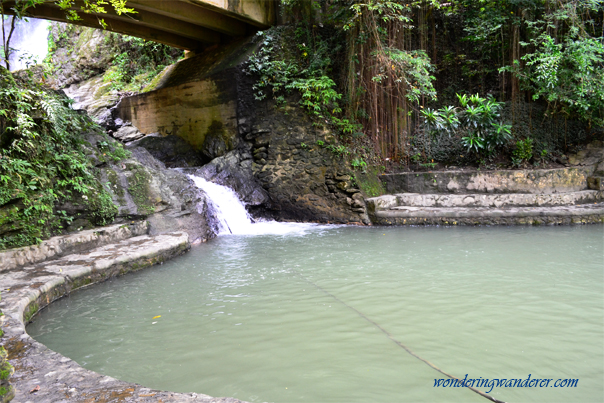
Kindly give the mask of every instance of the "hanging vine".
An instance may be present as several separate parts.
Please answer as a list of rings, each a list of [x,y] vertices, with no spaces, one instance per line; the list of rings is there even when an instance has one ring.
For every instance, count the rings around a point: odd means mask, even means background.
[[[366,3],[358,3],[351,6],[353,16],[344,27],[349,33],[348,40],[347,89],[349,110],[355,118],[362,122],[366,133],[373,141],[377,150],[382,157],[403,160],[408,158],[408,138],[414,127],[416,114],[425,101],[436,99],[432,73],[434,68],[425,50],[427,42],[426,29],[420,30],[419,45],[414,48],[412,17],[413,5],[384,0],[373,0]],[[419,23],[422,27],[428,5],[423,2],[415,7],[422,19]]]

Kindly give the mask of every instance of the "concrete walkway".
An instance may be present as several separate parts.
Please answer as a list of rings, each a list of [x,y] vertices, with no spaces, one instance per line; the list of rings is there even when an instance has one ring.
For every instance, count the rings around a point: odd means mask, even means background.
[[[0,319],[0,325],[5,334],[0,343],[8,350],[8,357],[15,370],[10,380],[16,390],[14,402],[213,402],[236,403],[241,401],[231,398],[213,398],[207,395],[174,393],[154,390],[106,376],[84,369],[75,362],[51,350],[34,340],[26,333],[25,326],[38,311],[59,298],[70,294],[73,290],[160,263],[185,252],[190,248],[188,236],[184,231],[155,236],[141,235],[135,236],[145,225],[138,222],[129,226],[114,226],[48,240],[37,246],[22,248],[2,254],[0,269],[0,309],[4,314]],[[18,263],[24,259],[29,263],[23,266]],[[56,259],[41,261],[45,256]],[[76,249],[77,253],[65,254]]]

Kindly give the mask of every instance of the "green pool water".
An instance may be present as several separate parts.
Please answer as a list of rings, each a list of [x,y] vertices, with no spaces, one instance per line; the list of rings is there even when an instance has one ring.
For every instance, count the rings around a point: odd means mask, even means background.
[[[482,402],[487,400],[465,388],[434,387],[435,380],[445,377],[403,349],[394,339],[447,373],[461,378],[514,379],[552,379],[550,386],[528,388],[494,387],[489,394],[506,402],[604,402],[604,225],[570,227],[369,228],[302,226],[283,235],[221,236],[170,262],[79,291],[44,310],[26,330],[37,340],[91,370],[156,389],[234,397],[252,402]],[[579,379],[576,387],[557,388],[552,386],[557,379]]]

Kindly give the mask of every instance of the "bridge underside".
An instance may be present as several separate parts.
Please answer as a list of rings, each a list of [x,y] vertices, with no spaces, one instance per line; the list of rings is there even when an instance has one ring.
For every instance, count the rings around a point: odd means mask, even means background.
[[[67,21],[65,12],[52,2],[48,2],[29,9],[28,14],[32,17],[71,23],[96,28],[101,28],[99,20],[103,19],[107,25],[106,29],[115,32],[143,38],[186,50],[202,50],[215,44],[229,42],[234,38],[249,35],[261,29],[265,29],[273,25],[276,13],[274,0],[128,0],[127,7],[135,9],[136,13],[117,15],[110,6],[105,6],[106,14],[100,14],[77,12],[81,19],[77,21]],[[5,13],[9,14],[14,2],[4,2]],[[76,1],[76,7],[84,2]]]

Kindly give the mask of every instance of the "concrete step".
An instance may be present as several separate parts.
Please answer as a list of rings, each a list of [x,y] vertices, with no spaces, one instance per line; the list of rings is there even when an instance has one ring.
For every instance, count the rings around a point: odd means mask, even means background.
[[[381,196],[367,201],[374,204],[375,209],[386,209],[399,206],[422,207],[498,207],[513,206],[520,207],[524,206],[528,207],[532,206],[536,207],[574,205],[602,202],[602,191],[592,190],[579,191],[563,193],[543,194],[518,193],[504,194],[435,194],[403,193]]]
[[[594,203],[581,205],[540,207],[534,206],[479,207],[430,207],[396,206],[371,211],[369,215],[374,224],[383,225],[548,225],[573,224],[604,223],[604,203]]]

